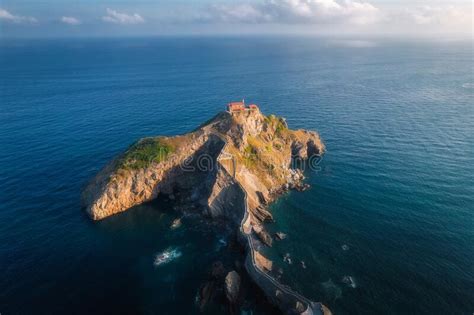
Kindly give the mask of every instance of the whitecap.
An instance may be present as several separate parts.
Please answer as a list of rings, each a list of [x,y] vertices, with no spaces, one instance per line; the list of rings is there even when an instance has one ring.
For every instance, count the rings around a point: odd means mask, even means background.
[[[288,253],[286,253],[283,258],[283,261],[289,264],[292,264],[292,260],[290,254]]]
[[[342,289],[333,282],[331,278],[328,281],[320,283],[327,296],[334,300],[335,300],[339,299],[342,295]]]
[[[462,87],[468,89],[474,89],[474,83],[466,83],[462,84]]]
[[[153,264],[157,267],[168,263],[182,256],[182,253],[176,248],[169,248],[164,251],[155,255],[154,263]]]
[[[351,276],[345,276],[342,278],[342,282],[352,288],[356,288],[357,286],[355,281],[353,277]]]
[[[181,227],[182,223],[181,218],[178,218],[173,221],[171,226],[169,227],[172,229],[176,229],[180,227]]]
[[[227,242],[225,238],[219,238],[216,246],[216,251],[220,251],[223,248],[227,246]]]

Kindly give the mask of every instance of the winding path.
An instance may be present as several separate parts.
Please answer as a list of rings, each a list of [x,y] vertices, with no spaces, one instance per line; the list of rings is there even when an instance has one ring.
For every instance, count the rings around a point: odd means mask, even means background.
[[[226,139],[220,135],[215,134],[224,141],[225,144],[217,158],[218,166],[231,176],[244,194],[244,215],[240,224],[240,231],[247,241],[249,251],[246,260],[246,268],[250,275],[265,293],[269,299],[276,304],[284,313],[295,313],[298,303],[302,305],[305,309],[299,314],[310,315],[324,315],[322,303],[311,301],[300,294],[294,291],[289,287],[280,283],[280,282],[260,268],[256,263],[255,254],[256,250],[254,244],[251,226],[246,225],[249,215],[247,197],[247,193],[243,186],[236,179],[236,162],[234,157],[226,151],[228,144]],[[220,161],[232,159],[233,164],[232,175]]]

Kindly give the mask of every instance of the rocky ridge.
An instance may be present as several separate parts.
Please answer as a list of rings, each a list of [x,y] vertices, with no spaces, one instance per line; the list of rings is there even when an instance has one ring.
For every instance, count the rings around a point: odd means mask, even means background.
[[[272,218],[265,206],[286,189],[302,187],[303,174],[300,170],[292,168],[292,159],[306,159],[310,156],[324,152],[324,146],[318,134],[310,131],[288,129],[284,119],[271,115],[266,117],[258,111],[233,113],[221,112],[208,122],[191,133],[174,137],[158,137],[142,139],[133,145],[125,152],[104,167],[95,178],[91,180],[82,193],[82,203],[91,218],[97,220],[126,210],[136,205],[155,199],[160,193],[170,195],[176,191],[189,192],[188,198],[205,206],[204,213],[213,217],[221,216],[239,220],[241,217],[225,211],[218,198],[223,199],[225,204],[231,201],[225,197],[228,179],[223,173],[218,173],[216,159],[227,140],[227,151],[233,158],[236,165],[230,165],[232,159],[220,162],[226,164],[249,195],[249,207],[252,214],[252,222],[257,224]],[[158,154],[150,156],[148,148],[157,150]],[[138,150],[146,151],[142,155],[136,154]]]

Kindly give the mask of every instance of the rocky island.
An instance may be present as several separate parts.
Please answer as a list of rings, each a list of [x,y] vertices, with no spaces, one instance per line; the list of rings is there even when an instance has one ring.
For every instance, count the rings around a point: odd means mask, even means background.
[[[213,220],[220,220],[233,231],[244,250],[243,264],[250,278],[263,292],[269,301],[286,314],[331,314],[323,304],[309,300],[276,280],[272,264],[261,252],[262,246],[271,246],[273,239],[262,223],[272,219],[272,215],[267,209],[267,205],[288,189],[305,189],[303,171],[294,167],[295,163],[304,163],[313,157],[321,155],[326,148],[316,132],[301,130],[290,130],[284,118],[272,115],[264,116],[256,105],[247,106],[242,102],[229,103],[226,109],[190,133],[172,137],[153,137],[141,139],[107,165],[91,180],[82,193],[82,204],[93,220],[99,220],[164,195],[185,206],[181,208],[183,212],[193,212]],[[230,271],[222,281],[229,303],[237,303],[240,278],[236,271]]]

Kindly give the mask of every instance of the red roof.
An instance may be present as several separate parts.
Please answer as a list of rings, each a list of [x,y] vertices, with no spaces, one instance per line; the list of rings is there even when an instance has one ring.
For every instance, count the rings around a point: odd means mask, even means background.
[[[229,111],[241,111],[245,109],[245,104],[242,102],[232,102],[228,104],[228,107]]]
[[[230,102],[228,105],[228,106],[233,107],[238,107],[245,106],[243,102]]]
[[[231,102],[227,104],[228,108],[228,109],[230,112],[237,111],[242,111],[250,109],[255,110],[253,109],[258,109],[258,107],[256,104],[252,104],[247,107],[246,107],[244,102]]]

